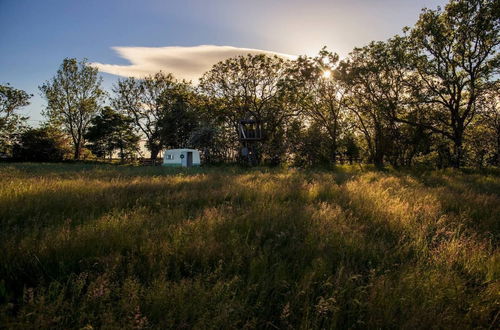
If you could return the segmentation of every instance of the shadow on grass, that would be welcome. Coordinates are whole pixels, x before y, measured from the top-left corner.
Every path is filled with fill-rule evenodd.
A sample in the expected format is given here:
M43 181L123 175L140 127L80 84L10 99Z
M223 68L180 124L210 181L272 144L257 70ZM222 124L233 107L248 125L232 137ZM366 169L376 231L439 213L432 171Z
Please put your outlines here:
M493 304L479 295L483 287L469 287L461 272L434 264L424 252L415 250L419 246L413 231L423 219L420 214L410 217L411 223L399 222L399 217L405 217L406 201L412 194L398 196L398 189L406 185L426 193L449 193L449 187L427 187L416 179L402 176L377 185L378 181L388 179L392 174L385 172L368 173L349 168L339 169L334 172L266 170L188 173L178 172L163 176L155 169L147 175L133 175L134 169L98 169L92 171L60 174L67 183L52 186L46 181L50 189L13 195L0 206L7 206L0 214L6 220L0 243L6 262L0 273L9 290L9 299L23 310L12 317L19 327L28 323L33 315L47 318L56 327L79 327L89 324L96 326L133 327L128 322L138 315L146 317L152 328L185 328L208 325L215 327L285 328L440 327L472 322L464 310L476 308L485 311L483 325L491 321L489 309ZM25 288L34 287L41 304L31 304ZM25 180L34 185L39 174L30 173ZM391 203L402 208L393 212ZM395 191L388 191L392 183Z

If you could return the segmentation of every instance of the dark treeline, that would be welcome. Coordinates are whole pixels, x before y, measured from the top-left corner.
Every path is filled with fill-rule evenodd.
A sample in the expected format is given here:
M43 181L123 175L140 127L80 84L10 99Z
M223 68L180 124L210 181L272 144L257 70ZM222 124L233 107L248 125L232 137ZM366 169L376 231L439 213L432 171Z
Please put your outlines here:
M381 166L412 166L420 164L437 167L500 166L500 85L499 80L500 0L453 0L443 9L423 10L415 26L403 29L404 33L383 42L373 42L361 48L356 48L344 59L324 48L315 57L301 56L294 60L262 55L250 55L231 58L216 64L202 76L198 85L179 80L170 74L161 72L143 79L129 78L119 80L110 94L103 92L97 70L84 61L65 59L55 76L39 88L47 102L46 121L40 128L26 128L25 119L14 112L29 102L29 95L8 85L1 86L0 129L0 153L25 160L57 160L67 157L78 159L91 157L110 158L117 153L123 160L134 158L140 152L139 139L144 139L151 158L155 159L163 148L197 147L207 163L242 161L241 152L243 146L239 138L239 125L241 121L257 122L262 132L262 140L254 142L253 159L258 164L308 166L361 161Z

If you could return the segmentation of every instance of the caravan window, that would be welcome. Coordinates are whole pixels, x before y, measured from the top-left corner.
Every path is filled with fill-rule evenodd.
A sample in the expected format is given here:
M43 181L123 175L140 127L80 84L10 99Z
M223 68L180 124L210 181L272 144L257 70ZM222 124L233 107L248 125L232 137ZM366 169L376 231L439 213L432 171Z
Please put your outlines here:
M166 160L173 160L174 159L173 155L169 154L166 155Z

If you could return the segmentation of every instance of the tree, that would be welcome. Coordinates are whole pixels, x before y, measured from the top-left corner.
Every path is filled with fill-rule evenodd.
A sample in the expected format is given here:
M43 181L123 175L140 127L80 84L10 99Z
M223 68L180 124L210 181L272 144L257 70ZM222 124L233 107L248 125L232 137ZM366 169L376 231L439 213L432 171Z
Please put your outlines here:
M133 123L132 119L116 111L110 107L105 107L101 110L100 114L93 118L87 132L84 137L90 142L89 148L96 156L105 158L107 155L111 159L114 152L117 150L122 161L129 155L133 154L138 150L139 136L135 134L132 127Z
M14 88L8 84L4 85L0 85L0 153L10 155L12 146L14 142L15 133L19 133L22 129L23 125L27 118L19 115L15 111L22 107L30 104L29 100L32 96L24 91Z
M303 167L328 165L331 161L331 141L324 127L316 122L314 122L306 127L303 124L304 120L293 120L289 126L289 139L291 143L290 149L292 152L291 159L294 165Z
M301 56L294 62L296 64L292 70L292 78L295 82L288 81L288 85L292 90L288 97L295 98L301 109L310 122L314 123L316 128L320 128L326 132L326 136L329 140L330 149L329 156L331 162L335 163L339 145L338 146L339 138L342 133L342 127L346 111L345 98L345 89L336 77L336 67L338 63L338 55L330 52L323 48L316 57Z
M178 88L167 95L164 95L163 110L162 115L159 121L161 139L163 146L170 148L182 148L189 147L191 136L200 124L201 109L198 95L187 85Z
M64 160L71 151L68 141L63 132L52 126L48 125L44 125L39 128L31 128L20 134L19 139L14 146L13 151L13 155L14 159L22 161L45 162L55 162Z
M45 114L52 122L61 124L67 134L69 134L72 140L75 160L80 159L81 153L85 142L84 135L93 117L99 110L103 100L104 92L101 88L101 79L96 68L89 66L86 60L78 62L73 58L65 58L55 76L49 81L39 87L48 104L46 110Z
M344 85L348 95L348 106L357 120L357 127L364 137L371 161L378 167L384 166L384 159L391 151L394 133L399 129L393 118L403 106L404 87L403 82L406 70L401 64L402 48L406 44L402 38L396 37L385 42L373 42L362 48L355 48L346 60L341 63L339 67L338 76Z
M490 153L492 156L489 161L491 165L500 166L500 79L491 84L487 91L478 99L478 119L471 131L472 140L476 142L477 140L476 146L482 149L484 153Z
M354 161L358 159L359 155L359 147L353 134L348 134L346 135L345 135L341 142L341 144L343 148L343 153L346 158L347 158L348 162L352 165Z
M280 155L280 134L285 120L294 114L291 109L283 106L282 84L288 72L289 61L276 56L270 57L262 54L256 55L237 56L215 64L210 71L204 74L200 82L201 91L210 98L213 102L218 104L218 115L223 116L227 124L233 127L234 134L233 141L238 138L238 124L240 120L254 120L263 124L263 129L266 133L266 141L257 147L265 150L271 162L278 162Z
M234 139L234 127L221 112L222 107L220 99L213 98L199 92L199 90L196 90L195 103L193 109L196 113L197 126L191 131L188 143L188 145L201 151L201 156L204 163L218 163L234 161L235 157L235 150L238 150L239 141Z
M420 116L427 119L419 124L447 138L453 143L452 163L453 167L460 167L463 159L463 143L466 130L473 121L477 113L477 101L487 90L488 82L498 69L500 58L497 53L500 42L500 3L496 0L451 0L444 9L431 10L425 9L409 35L412 44L411 54L413 74L408 81L412 87L413 94L417 97L419 105L416 109L427 113Z
M156 74L148 76L141 80L130 78L119 80L113 90L115 94L113 101L114 107L119 111L124 111L127 115L133 119L136 127L145 137L147 141L146 146L150 150L152 159L156 159L158 154L164 145L161 136L161 122L165 111L172 103L177 101L176 96L180 90L184 90L189 88L189 83L182 81L178 81L172 74L160 72Z

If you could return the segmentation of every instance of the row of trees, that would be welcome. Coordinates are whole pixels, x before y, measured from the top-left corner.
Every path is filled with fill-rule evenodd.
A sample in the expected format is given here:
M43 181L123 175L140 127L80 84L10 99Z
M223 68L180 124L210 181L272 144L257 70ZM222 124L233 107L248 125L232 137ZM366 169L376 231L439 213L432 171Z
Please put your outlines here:
M119 80L108 99L111 107L102 107L106 99L97 70L84 62L66 58L55 76L39 88L47 101L48 127L60 127L71 140L74 160L80 158L85 147L98 157L109 157L118 150L122 158L130 157L137 152L140 137L144 138L154 160L162 148L194 147L201 150L206 162L235 161L241 147L238 138L238 124L240 120L255 120L263 125L264 139L257 143L257 158L260 163L276 164L287 162L299 165L329 164L360 159L382 166L387 163L397 166L409 166L422 162L437 166L500 165L500 84L498 80L500 59L500 2L496 0L452 0L444 9L423 10L415 26L384 42L373 42L363 48L355 48L344 61L324 47L316 57L304 56L291 60L263 55L250 55L231 58L216 64L201 79L197 86L161 72L143 79L128 78ZM15 109L26 104L30 96L9 86L2 86L1 126L8 127L5 132L20 131L23 118L13 115ZM8 145L9 134L2 134L2 145Z

